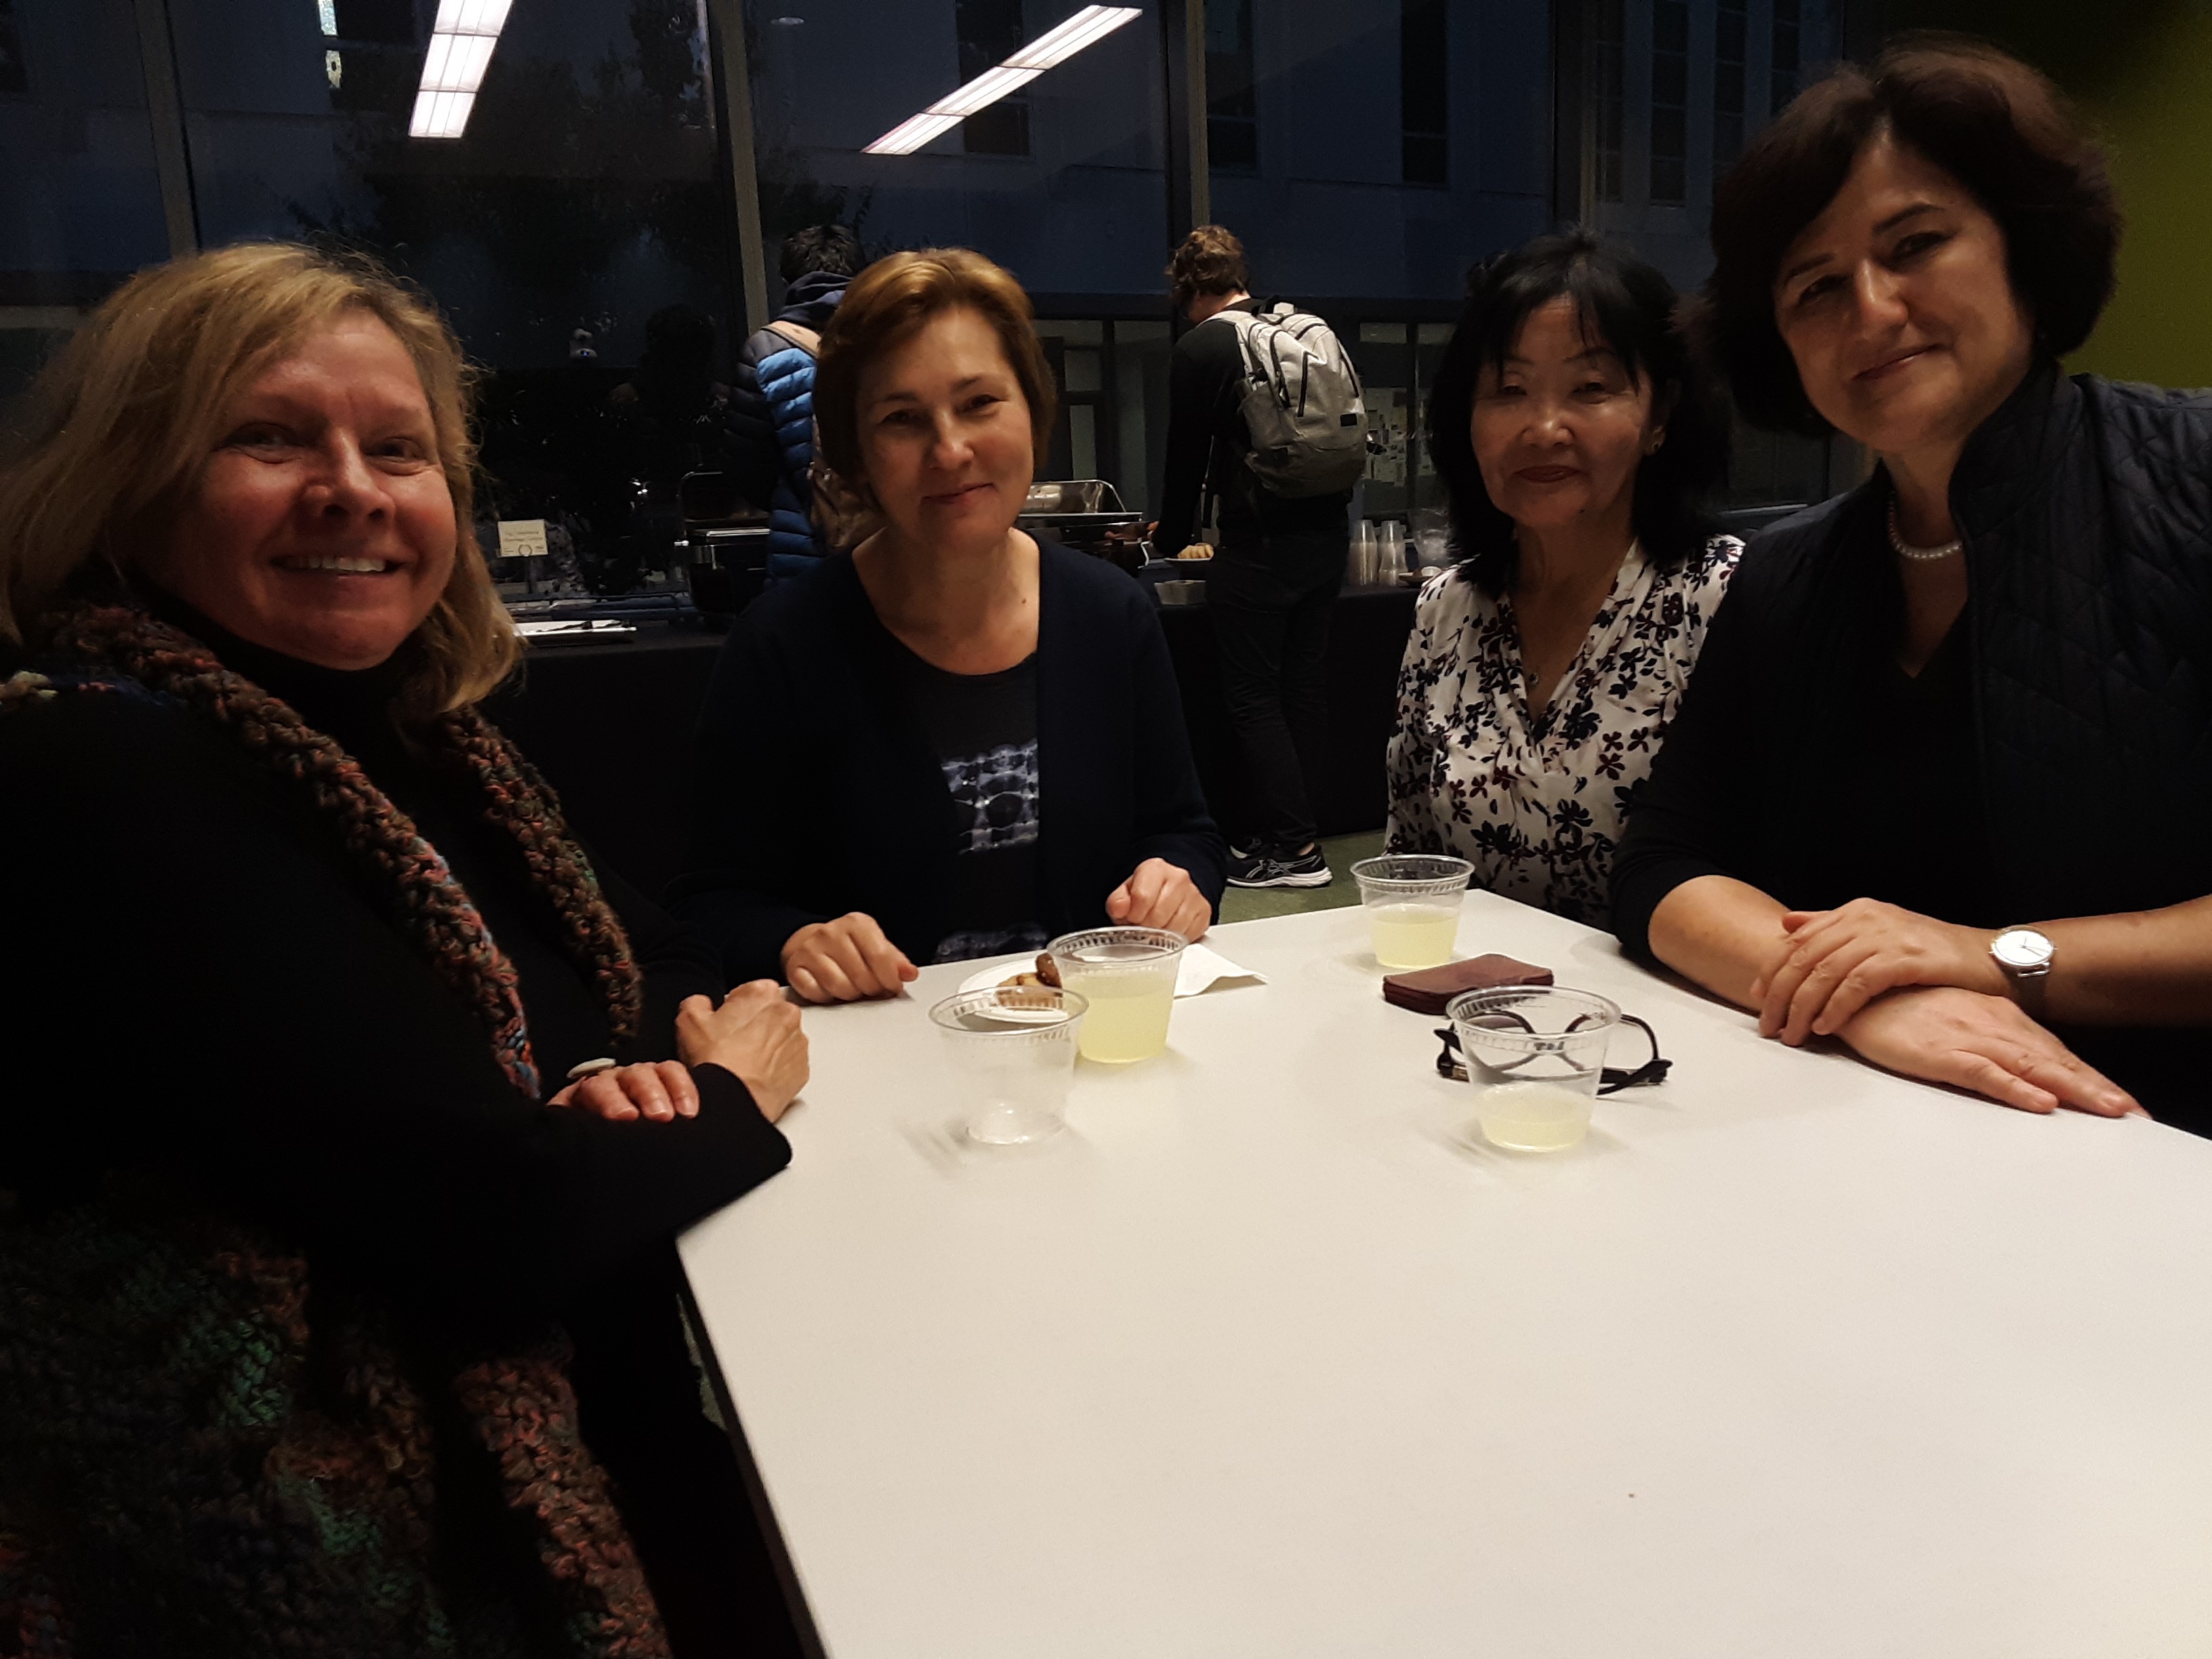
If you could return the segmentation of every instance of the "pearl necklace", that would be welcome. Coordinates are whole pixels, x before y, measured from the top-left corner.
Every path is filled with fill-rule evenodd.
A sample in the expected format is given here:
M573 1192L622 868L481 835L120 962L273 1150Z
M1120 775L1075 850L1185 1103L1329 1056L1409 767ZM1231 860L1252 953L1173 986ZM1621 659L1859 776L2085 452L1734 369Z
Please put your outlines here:
M1930 562L1958 555L1963 549L1963 540L1957 539L1933 547L1917 547L1905 543L1899 533L1895 504L1893 501L1887 511L1888 538L1894 551L1901 557L1915 562Z

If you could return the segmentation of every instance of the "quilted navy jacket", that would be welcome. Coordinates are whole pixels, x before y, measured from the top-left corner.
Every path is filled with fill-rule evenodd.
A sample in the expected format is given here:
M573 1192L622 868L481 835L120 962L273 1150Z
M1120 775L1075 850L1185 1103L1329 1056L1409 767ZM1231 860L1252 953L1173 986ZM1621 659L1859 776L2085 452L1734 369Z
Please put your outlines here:
M1966 544L1982 848L1993 925L2163 907L2212 894L2212 394L2117 384L2047 367L2035 373L1970 440L1950 486L1954 517ZM1888 482L1879 471L1866 486L1771 526L1745 553L1613 866L1614 926L1626 948L1647 957L1650 914L1672 888L1702 873L1733 874L1791 905L1830 905L1837 850L1822 840L1831 784L1820 735L1852 721L1848 660L1875 629L1893 625L1896 581L1885 546ZM2204 1047L2202 1033L2143 1034L2149 1048ZM2099 1034L2069 1034L2088 1055Z
M770 514L769 552L772 559L819 556L827 551L811 518L811 495L807 476L812 456L814 356L779 332L763 329L744 342L734 371L730 420L739 489L750 502L767 505ZM851 279L843 274L817 272L804 275L791 283L779 321L799 324L820 333Z

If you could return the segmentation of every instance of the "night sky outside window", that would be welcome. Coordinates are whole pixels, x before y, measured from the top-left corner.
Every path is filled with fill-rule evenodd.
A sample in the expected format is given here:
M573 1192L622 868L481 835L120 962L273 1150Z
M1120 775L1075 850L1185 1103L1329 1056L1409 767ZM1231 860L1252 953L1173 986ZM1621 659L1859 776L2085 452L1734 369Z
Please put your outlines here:
M989 70L1018 51L1025 42L1021 0L956 0L956 24L959 52L959 73L963 84ZM966 118L963 124L963 145L968 154L1024 156L1030 155L1030 109L1026 96L1017 94L1002 99Z
M1206 8L1208 160L1210 167L1247 172L1258 170L1258 155L1252 0L1218 0Z
M1449 84L1446 0L1401 0L1401 179L1407 184L1444 185L1448 180L1448 125Z
M1626 26L1624 0L1595 0L1591 7L1588 58L1594 187L1597 200L1613 204L1623 200L1624 173Z
M1771 61L1770 113L1778 114L1795 98L1799 88L1802 66L1801 0L1774 0Z
M1656 205L1682 205L1686 199L1686 173L1689 21L1687 0L1655 0L1653 13L1650 175L1650 201Z
M1726 173L1741 154L1743 143L1747 72L1747 0L1717 0L1715 28L1714 70L1713 173L1716 179Z

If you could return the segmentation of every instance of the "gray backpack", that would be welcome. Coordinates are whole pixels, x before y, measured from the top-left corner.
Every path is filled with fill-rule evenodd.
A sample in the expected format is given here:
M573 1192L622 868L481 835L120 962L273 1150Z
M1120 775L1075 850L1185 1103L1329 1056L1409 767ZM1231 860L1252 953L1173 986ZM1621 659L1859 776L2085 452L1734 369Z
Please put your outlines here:
M1245 368L1241 410L1251 444L1245 460L1260 483L1272 494L1286 498L1314 497L1349 491L1363 474L1366 458L1365 415L1359 378L1336 336L1321 319L1280 303L1260 314L1231 308L1215 314L1238 333Z

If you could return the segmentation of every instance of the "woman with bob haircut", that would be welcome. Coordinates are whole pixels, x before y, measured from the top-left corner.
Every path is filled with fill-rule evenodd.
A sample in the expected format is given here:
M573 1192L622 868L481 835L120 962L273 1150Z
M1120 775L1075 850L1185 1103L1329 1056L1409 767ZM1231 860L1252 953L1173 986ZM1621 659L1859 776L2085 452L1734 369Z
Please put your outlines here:
M41 375L0 483L0 893L14 974L0 1034L11 1068L0 1130L0 1602L57 1620L80 1650L365 1655L722 1652L743 1629L728 1569L750 1524L728 1441L703 1419L675 1304L674 1235L782 1168L789 1149L775 1123L807 1075L797 1012L766 983L728 993L704 948L583 854L549 790L477 708L514 664L517 645L471 534L467 382L458 344L434 310L368 263L264 243L158 266L112 294Z
M1476 884L1586 922L1604 920L1611 861L1627 807L1647 774L1735 568L1740 543L1712 533L1698 507L1724 465L1725 428L1716 401L1671 327L1676 294L1656 269L1577 230L1494 257L1470 273L1468 300L1437 373L1429 409L1429 445L1447 489L1458 563L1423 589L1399 681L1397 728L1389 750L1391 851L1448 853L1472 861Z
M1191 763L1175 678L1150 596L1113 565L1036 541L1013 527L1053 422L1055 394L1024 293L1008 273L967 249L934 249L887 257L856 277L824 330L814 398L823 458L884 526L854 548L768 594L741 615L718 662L700 730L699 867L678 883L676 907L721 948L726 970L781 975L810 1002L895 995L926 964L1036 950L1057 933L1110 922L1203 934L1224 885L1225 857Z
M1810 88L1753 143L1716 195L1714 268L1694 325L1748 416L1773 427L1844 433L1877 460L1861 488L1770 528L1751 548L1615 863L1615 926L1624 943L1759 1014L1760 1030L1793 1043L1832 1035L1870 1062L2028 1110L2153 1111L2197 1128L2212 1127L2200 1066L2189 1064L2212 1012L2212 398L2062 374L2057 361L2086 338L2111 290L2120 219L2100 152L2044 77L1994 48L1960 38L1914 36Z

